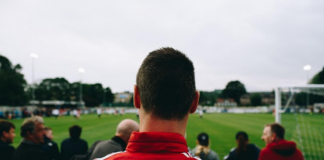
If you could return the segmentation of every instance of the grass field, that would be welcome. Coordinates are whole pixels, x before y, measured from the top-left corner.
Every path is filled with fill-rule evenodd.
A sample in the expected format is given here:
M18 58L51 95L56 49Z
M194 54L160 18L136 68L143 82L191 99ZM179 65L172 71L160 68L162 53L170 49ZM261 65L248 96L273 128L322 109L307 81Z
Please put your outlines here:
M231 148L236 146L235 137L236 132L241 130L245 131L249 134L250 142L255 144L262 149L265 145L261 138L263 128L265 124L274 122L274 117L270 114L204 114L203 119L199 119L199 115L191 115L189 119L187 130L187 143L190 148L194 148L196 144L196 136L201 132L205 132L209 134L212 142L211 148L216 151L221 159L229 152ZM127 114L123 116L103 115L101 119L98 119L96 114L90 115L83 115L80 120L75 119L71 116L63 117L59 119L49 118L45 118L45 125L54 129L54 139L59 145L65 138L69 137L68 130L69 126L76 124L80 125L83 129L81 137L87 141L89 146L98 140L103 140L110 139L114 134L118 123L125 118L129 118L138 121L135 114ZM303 150L307 152L305 159L324 159L320 153L324 153L324 144L315 143L317 139L323 138L323 128L324 121L323 123L324 116L322 115L303 116L298 119L300 124L309 119L313 121L306 123L320 125L317 128L311 127L315 133L316 128L319 132L312 134L313 139L306 140L300 143L299 137L308 137L312 131L304 127L309 127L305 125L304 126L300 125L300 132L297 131L296 126L295 116L292 114L283 116L283 121L288 123L283 123L287 130L286 139L295 141L298 145L303 144ZM13 146L18 146L21 139L19 135L19 129L23 120L13 120L13 122L16 126L16 137ZM312 147L308 147L306 144L312 145L310 142L315 142L312 144L322 148L319 148L312 153Z

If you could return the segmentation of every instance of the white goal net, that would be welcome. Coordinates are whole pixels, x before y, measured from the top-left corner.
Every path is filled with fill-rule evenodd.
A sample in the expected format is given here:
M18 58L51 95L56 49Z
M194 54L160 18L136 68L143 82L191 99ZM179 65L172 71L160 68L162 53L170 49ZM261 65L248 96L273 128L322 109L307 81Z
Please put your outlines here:
M304 86L291 86L277 87L275 90L275 116L276 122L282 124L286 130L285 139L292 140L297 143L297 147L302 151L304 156L306 160L324 160L324 85L306 85Z

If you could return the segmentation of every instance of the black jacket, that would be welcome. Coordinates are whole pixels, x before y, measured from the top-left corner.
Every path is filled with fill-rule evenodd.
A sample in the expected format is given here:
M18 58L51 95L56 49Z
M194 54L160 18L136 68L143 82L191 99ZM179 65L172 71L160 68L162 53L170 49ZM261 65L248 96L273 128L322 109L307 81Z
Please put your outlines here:
M14 154L14 160L51 160L47 155L41 148L41 145L36 144L30 141L24 140L20 143L20 144L16 150Z
M9 144L4 142L0 140L0 159L3 160L12 160L14 152L15 152L15 148L10 145Z
M71 159L74 155L84 155L86 154L88 149L88 145L86 141L79 138L67 138L69 139L65 139L61 144L61 154L62 160L67 160Z
M248 144L247 146L247 150L245 152L238 154L236 152L236 148L233 148L228 155L224 157L224 160L258 160L259 155L260 151L260 149L256 146L253 144Z
M57 143L56 143L45 136L44 137L44 142L41 146L41 149L49 156L51 160L61 160L59 151Z

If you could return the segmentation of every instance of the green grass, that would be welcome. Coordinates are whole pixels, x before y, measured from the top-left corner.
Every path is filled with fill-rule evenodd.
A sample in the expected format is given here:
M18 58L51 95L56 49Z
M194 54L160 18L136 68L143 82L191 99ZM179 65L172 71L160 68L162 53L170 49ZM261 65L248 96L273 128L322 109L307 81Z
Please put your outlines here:
M308 160L323 160L324 158L324 115L315 114L311 115L307 114L282 114L282 123L286 128L286 138L295 141L297 144L298 148L300 148L304 154L304 157Z
M238 131L246 131L249 136L250 142L256 144L259 148L263 148L265 145L261 138L264 125L270 123L274 122L274 117L270 114L204 114L203 119L200 119L198 115L196 114L190 116L187 129L187 143L190 148L194 148L196 144L196 137L201 132L205 132L210 135L211 143L211 148L216 151L221 159L227 154L229 153L230 149L236 146L235 135ZM125 114L124 116L102 115L102 119L98 119L97 115L94 114L90 115L83 115L80 120L75 119L71 116L63 117L59 119L49 118L45 118L45 125L54 129L54 141L60 144L62 140L69 137L68 130L70 126L75 124L80 125L83 129L81 137L87 141L90 147L94 141L110 139L115 133L117 124L124 118L129 118L138 121L135 114ZM324 120L324 115L315 115L309 116L301 116L297 122L301 124L305 123L322 125L319 127L310 127L306 125L301 125L301 137L307 139L311 134L313 138L308 141L303 140L304 151L310 151L305 153L306 159L324 159L320 153L324 153L324 144L316 143L316 139L322 139L323 143ZM296 141L298 146L300 146L296 126L295 116L292 114L283 116L283 124L286 128L286 139ZM17 148L22 138L19 135L19 129L23 120L15 120L11 121L16 125L16 137L13 145ZM306 143L312 144L309 142L314 142L313 144L320 148L316 150L311 150L312 147L306 147ZM309 122L308 120L313 120Z

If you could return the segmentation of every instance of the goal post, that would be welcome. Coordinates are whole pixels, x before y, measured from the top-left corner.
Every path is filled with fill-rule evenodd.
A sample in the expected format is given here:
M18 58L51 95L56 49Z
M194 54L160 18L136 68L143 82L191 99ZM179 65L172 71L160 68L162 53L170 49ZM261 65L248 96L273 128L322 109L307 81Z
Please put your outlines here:
M287 140L291 140L297 143L297 147L301 150L304 156L305 160L324 160L324 112L324 84L309 84L311 85L295 86L281 86L275 88L275 122L281 124L285 127L286 132L285 137ZM297 99L301 100L302 99L304 103L297 103ZM299 95L299 98L296 97Z
M320 84L308 84L310 85L298 86L288 86L276 87L275 90L275 122L281 124L281 112L282 114L285 110L282 109L281 95L282 91L287 91L287 90L293 93L296 92L305 92L308 94L312 94L324 96L324 85ZM286 105L287 107L291 101L288 101ZM292 94L290 98L292 98L293 95Z

